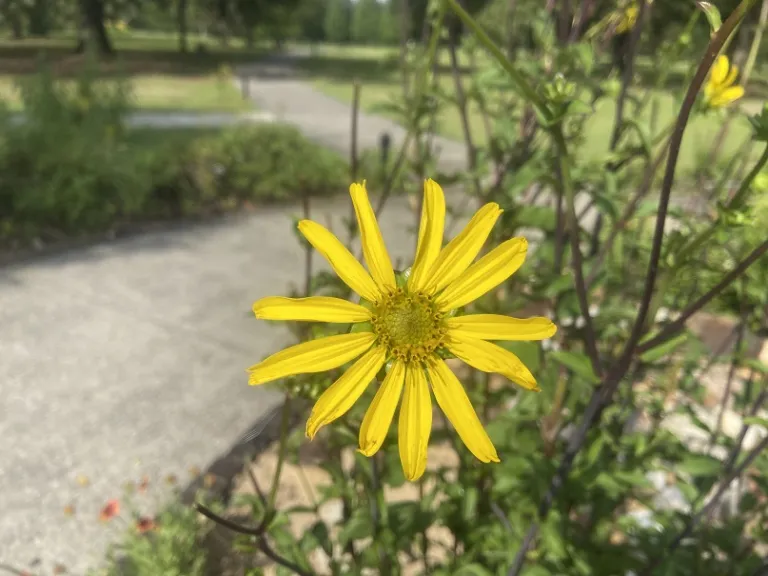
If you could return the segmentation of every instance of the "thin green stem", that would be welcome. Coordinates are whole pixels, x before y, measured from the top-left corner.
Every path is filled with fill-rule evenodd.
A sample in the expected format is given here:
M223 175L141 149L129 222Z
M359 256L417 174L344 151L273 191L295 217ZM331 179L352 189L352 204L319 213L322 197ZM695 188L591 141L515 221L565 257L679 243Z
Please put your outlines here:
M585 322L585 346L595 374L601 377L602 371L593 324L589 312L589 302L583 268L583 257L581 253L579 227L575 206L575 194L572 181L567 146L560 126L557 126L550 131L555 144L558 158L559 180L566 203L566 218L570 234L571 253L575 288L581 312Z
M545 102L528 83L524 77L502 51L484 31L480 25L463 9L457 0L443 0L449 7L472 32L483 47L487 49L496 60L504 69L519 91L538 111L543 118L550 120L554 117Z
M287 441L290 415L291 401L290 395L286 394L282 409L281 418L280 436L278 452L278 459L277 464L270 489L265 516L273 514L275 510L276 498L287 450Z
M744 88L747 86L759 52L760 46L765 29L768 22L768 0L763 0L761 11L758 22L748 56L743 69L741 83Z
M746 199L746 196L752 183L762 170L768 161L768 144L753 168L745 178L731 199L726 206L727 209L738 209L742 207ZM675 256L675 260L679 262L684 262L696 250L712 237L721 222L721 218L717 218L710 226L703 230L681 249Z

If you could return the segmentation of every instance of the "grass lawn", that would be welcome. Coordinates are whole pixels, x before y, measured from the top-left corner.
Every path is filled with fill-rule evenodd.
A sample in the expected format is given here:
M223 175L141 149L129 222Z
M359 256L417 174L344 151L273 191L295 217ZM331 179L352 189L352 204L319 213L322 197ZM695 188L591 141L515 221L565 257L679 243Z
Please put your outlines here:
M380 105L396 100L402 92L398 67L397 51L391 48L349 47L345 50L335 46L319 46L314 49L314 55L301 61L302 68L319 91L343 101L351 101L354 80L361 82L361 109L370 112L378 112L396 119L396 114L379 110ZM699 159L705 157L718 134L723 117L713 113L707 116L697 116L688 124L678 165L683 171L693 169ZM615 110L615 101L604 100L600 102L587 124L586 141L577 153L587 160L597 159L607 152L612 129ZM452 106L441 111L438 121L438 131L447 137L463 140L463 133L458 111ZM670 91L653 93L658 103L657 131L673 121L679 108ZM751 136L750 124L742 114L733 124L727 135L722 151L734 151ZM470 123L476 144L487 140L479 110L470 110ZM449 94L454 92L454 84L449 72L443 69L440 79L441 87ZM752 99L746 99L739 103L750 115L758 110L762 102ZM650 118L650 106L639 120L640 126L647 126ZM464 78L468 82L470 72L466 70ZM445 56L439 60L443 64Z
M193 36L188 40L191 52L183 54L178 51L177 38L167 35L137 35L130 33L114 33L112 38L116 52L115 58L92 63L83 55L75 54L76 38L63 36L45 39L33 39L18 41L0 39L0 95L11 109L20 110L22 106L15 85L15 78L38 71L41 59L50 67L54 74L65 82L76 76L87 66L96 66L99 74L105 78L119 76L128 78L132 84L136 108L152 110L242 111L254 108L252 103L243 100L231 74L226 72L238 64L251 61L258 56L258 52L250 52L235 44L225 48L214 44L210 40Z

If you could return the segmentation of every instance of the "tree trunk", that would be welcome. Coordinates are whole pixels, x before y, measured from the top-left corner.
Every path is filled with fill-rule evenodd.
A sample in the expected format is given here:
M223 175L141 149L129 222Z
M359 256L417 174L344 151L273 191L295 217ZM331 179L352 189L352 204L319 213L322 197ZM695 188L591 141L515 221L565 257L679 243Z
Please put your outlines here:
M12 32L12 36L14 40L19 40L23 39L24 35L24 31L22 19L20 15L15 11L8 15L8 21L10 25Z
M187 14L188 0L177 0L177 20L179 47L179 52L186 53L188 50L188 39Z
M47 37L50 31L50 11L49 0L35 0L28 10L29 24L29 34L32 36Z
M112 55L114 51L107 33L104 21L104 6L102 0L81 0L80 4L83 20L85 27L85 35L82 37L78 46L78 51L83 51L88 43L95 48L99 54L106 55Z

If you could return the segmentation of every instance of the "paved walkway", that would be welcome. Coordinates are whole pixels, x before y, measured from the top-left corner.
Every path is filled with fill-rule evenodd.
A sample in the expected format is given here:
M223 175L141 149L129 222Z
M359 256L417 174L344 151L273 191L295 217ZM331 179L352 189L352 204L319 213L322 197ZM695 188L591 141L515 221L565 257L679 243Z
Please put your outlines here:
M291 66L295 57L286 55L239 68L238 75L248 83L249 93L260 109L274 114L277 120L297 125L309 137L349 157L351 148L351 109L349 105L317 91ZM360 151L378 147L379 139L383 133L390 133L394 150L400 146L406 135L406 130L389 119L361 112L358 121L358 146ZM465 147L462 143L437 136L435 141L439 168L448 173L466 169L467 163Z
M127 115L126 122L130 127L139 128L155 128L159 129L180 128L215 128L250 123L270 122L274 120L274 115L264 111L255 111L243 113L209 112L181 111L165 111L145 110L132 112ZM24 113L17 113L12 116L12 121L24 122Z
M167 492L163 478L172 473L185 482L190 465L203 468L236 443L260 417L274 407L279 397L266 388L249 388L245 368L287 341L287 333L252 318L251 302L265 295L285 293L292 283L301 284L304 257L291 228L290 209L268 209L222 222L147 235L0 269L0 439L0 563L26 568L37 558L43 560L38 572L49 573L54 562L61 562L77 575L102 557L106 544L126 526L104 527L97 519L100 508L108 498L120 497L123 484L148 475L153 483L147 495L137 498L143 508L153 509ZM408 232L413 220L404 198L394 199L382 218L382 228L394 258L410 258L413 240ZM313 217L324 223L329 217L338 229L350 206L343 196L323 206ZM65 507L75 505L75 517L65 517ZM77 483L79 474L91 480L86 488Z

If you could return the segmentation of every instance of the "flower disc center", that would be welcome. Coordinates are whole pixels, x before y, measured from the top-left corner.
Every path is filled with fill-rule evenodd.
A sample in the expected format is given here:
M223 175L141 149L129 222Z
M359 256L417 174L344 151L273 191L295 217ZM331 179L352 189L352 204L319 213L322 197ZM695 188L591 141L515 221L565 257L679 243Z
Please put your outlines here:
M407 362L423 360L442 344L445 330L442 324L442 316L436 309L428 297L418 293L409 293L399 288L389 295L379 304L374 312L372 320L374 331L387 348L390 355Z

